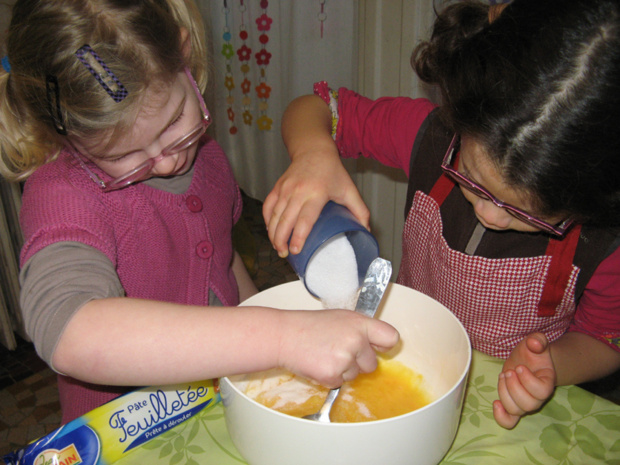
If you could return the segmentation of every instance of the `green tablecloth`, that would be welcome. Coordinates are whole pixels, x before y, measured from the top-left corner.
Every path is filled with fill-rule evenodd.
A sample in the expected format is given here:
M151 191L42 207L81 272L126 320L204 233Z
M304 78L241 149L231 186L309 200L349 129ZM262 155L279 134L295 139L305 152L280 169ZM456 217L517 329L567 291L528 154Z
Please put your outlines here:
M523 418L513 430L505 430L495 423L492 413L492 401L497 398L496 383L503 362L475 351L460 425L455 441L441 463L454 465L511 464L620 464L620 406L575 386L560 387L540 412ZM116 464L187 465L225 465L246 463L233 445L226 429L223 407L220 403L144 445Z

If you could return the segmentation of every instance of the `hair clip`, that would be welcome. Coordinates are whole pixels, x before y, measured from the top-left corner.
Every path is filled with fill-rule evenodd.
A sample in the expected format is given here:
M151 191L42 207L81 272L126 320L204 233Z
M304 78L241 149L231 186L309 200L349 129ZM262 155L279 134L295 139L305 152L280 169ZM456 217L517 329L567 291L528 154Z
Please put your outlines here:
M129 94L123 85L105 63L89 45L85 44L76 51L75 55L85 66L96 79L99 83L113 99L117 103L123 100Z
M11 69L9 60L8 56L4 56L3 58L2 56L1 62L2 66L6 73L10 73Z
M62 115L60 103L60 95L57 77L53 75L46 75L46 91L48 107L48 110L56 131L62 135L67 135L66 127Z

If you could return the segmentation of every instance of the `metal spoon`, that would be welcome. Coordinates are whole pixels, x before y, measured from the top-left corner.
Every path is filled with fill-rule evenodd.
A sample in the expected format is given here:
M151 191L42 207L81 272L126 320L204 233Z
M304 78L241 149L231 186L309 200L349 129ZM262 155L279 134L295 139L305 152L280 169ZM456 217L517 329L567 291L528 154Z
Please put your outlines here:
M363 314L371 318L373 317L379 305L389 281L392 271L391 262L377 257L370 265L367 271L356 305L355 311ZM309 420L330 423L330 412L334 402L339 393L340 388L336 388L330 390L324 403L317 413L302 417Z

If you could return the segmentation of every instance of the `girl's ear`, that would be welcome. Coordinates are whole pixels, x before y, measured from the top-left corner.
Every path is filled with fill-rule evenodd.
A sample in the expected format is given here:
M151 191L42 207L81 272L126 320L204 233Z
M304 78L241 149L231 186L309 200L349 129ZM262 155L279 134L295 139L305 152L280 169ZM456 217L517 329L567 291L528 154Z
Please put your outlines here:
M180 29L181 51L186 61L189 62L191 54L191 37L188 30L182 26Z

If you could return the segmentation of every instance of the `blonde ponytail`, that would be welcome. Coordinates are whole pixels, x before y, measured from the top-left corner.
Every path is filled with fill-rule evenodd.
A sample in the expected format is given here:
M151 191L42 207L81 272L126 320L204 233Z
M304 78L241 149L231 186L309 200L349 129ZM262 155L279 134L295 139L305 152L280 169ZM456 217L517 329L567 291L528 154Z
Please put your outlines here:
M10 91L10 74L2 71L0 75L0 175L10 182L24 181L35 169L57 155L61 147L60 142L53 134L40 134L41 125L35 123L25 108L18 108L12 104L13 98Z

